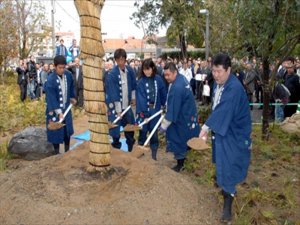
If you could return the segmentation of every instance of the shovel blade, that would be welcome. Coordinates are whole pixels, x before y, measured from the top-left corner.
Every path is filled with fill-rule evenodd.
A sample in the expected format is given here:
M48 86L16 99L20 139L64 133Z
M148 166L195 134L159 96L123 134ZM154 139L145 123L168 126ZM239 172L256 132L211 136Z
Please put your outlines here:
M50 122L48 125L48 129L51 130L57 130L63 127L64 126L66 125L58 122Z
M136 125L131 124L127 124L124 128L124 131L129 132L133 131L137 131L141 130L141 127Z
M110 130L111 129L116 127L119 126L110 122L108 122L108 126Z
M187 145L191 148L195 150L205 150L210 149L210 146L206 144L206 143L203 139L195 137L191 139L187 142Z

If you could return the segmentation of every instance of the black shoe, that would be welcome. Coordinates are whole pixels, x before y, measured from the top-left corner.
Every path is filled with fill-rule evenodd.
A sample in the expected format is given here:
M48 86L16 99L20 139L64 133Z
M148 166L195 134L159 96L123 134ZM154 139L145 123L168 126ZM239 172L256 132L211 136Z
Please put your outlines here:
M132 152L133 146L128 146L128 152Z
M151 149L151 153L152 159L156 161L157 159L157 149L155 150Z
M175 172L180 172L184 170L184 163L185 159L181 159L177 160L177 165L176 166L172 168Z
M59 145L58 147L54 147L54 155L58 155L60 153L59 150Z
M54 149L54 155L56 155L60 154L59 149Z
M120 149L122 144L121 142L113 142L111 143L112 147L113 147L117 149Z
M224 199L223 212L221 219L222 222L227 223L231 221L232 219L232 212L231 214L232 207L232 203L234 198L231 194L226 192L222 190L222 194Z
M68 152L70 148L70 146L69 145L65 145L65 152Z

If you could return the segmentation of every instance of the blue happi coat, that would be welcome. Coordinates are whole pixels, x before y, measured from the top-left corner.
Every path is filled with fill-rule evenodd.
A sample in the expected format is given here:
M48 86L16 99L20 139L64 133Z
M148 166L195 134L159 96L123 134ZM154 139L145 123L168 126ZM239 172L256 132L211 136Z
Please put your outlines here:
M63 101L62 90L60 84L59 78L55 71L51 73L48 77L46 82L44 86L46 95L46 125L48 125L49 121L58 122L59 118L57 114L53 111L60 108L64 114L65 109L66 110L70 103L70 98L75 98L74 85L72 75L69 71L65 70L63 75L67 82L66 83L67 93L66 104L64 107ZM63 143L64 139L64 127L57 130L47 130L47 137L49 142L55 144ZM64 121L68 136L71 136L74 132L72 120L72 113L70 110L66 117Z
M188 149L187 142L190 139L199 135L200 128L199 127L197 115L197 111L193 94L189 83L186 78L182 75L178 73L174 82L170 84L168 93L167 98L167 108L166 112L165 119L171 122L171 124L166 131L167 145L168 150L174 153L175 159L182 159L186 157L187 149Z
M145 118L149 118L149 117L157 112L165 105L167 92L165 84L160 76L158 75L152 77L148 77L144 76L139 80L137 84L136 97L136 106L137 122L139 123L143 122ZM149 122L149 128L151 132L155 125L159 121L160 116L158 116ZM143 130L145 130L147 126L143 126Z
M106 92L105 95L105 99L108 109L108 113L107 111L109 121L112 122L117 118L117 114L115 108L115 102L121 102L121 106L122 104L122 98L124 97L128 97L128 101L129 105L132 99L132 91L136 90L136 80L134 72L131 67L127 66L126 67L127 74L128 90L128 96L123 96L122 97L122 92L121 77L120 73L119 68L118 66L114 66L114 67L108 75L108 76L105 81ZM119 126L108 130L109 134L113 137L115 137L119 136L120 132L120 128ZM131 124L135 123L134 115L133 114L132 109L131 109L123 116L129 118ZM120 121L116 124L120 125Z
M251 141L250 137L251 131L251 121L249 103L244 89L242 85L234 75L230 75L229 79L225 83L221 92L219 99L216 99L218 103L205 123L213 132L212 139L213 148L212 159L216 166L216 176L218 185L225 191L233 194L236 192L235 185L245 179L246 177L250 161L250 149Z

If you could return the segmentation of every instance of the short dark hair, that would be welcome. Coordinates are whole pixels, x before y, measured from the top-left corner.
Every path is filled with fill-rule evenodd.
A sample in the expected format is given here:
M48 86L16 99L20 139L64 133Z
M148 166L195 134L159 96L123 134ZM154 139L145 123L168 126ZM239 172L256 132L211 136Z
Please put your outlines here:
M115 60L123 57L124 58L126 59L127 57L126 51L124 49L120 48L118 49L116 49L114 53L114 58Z
M66 58L64 56L60 55L56 56L55 55L54 62L54 66L61 65L66 65L67 63L66 62Z
M230 57L226 54L222 53L218 53L218 54L214 56L212 61L212 65L217 66L218 66L222 65L225 70L227 70L230 66L231 68L231 61Z
M175 71L178 72L178 70L175 64L176 63L170 62L166 63L166 64L164 68L164 70L168 70L169 69L173 74Z
M145 76L144 72L143 71L144 69L148 69L151 68L153 72L152 73L151 77L155 76L157 72L157 69L152 59L153 58L147 58L149 59L145 59L142 63L141 70L141 75L144 76Z
M295 63L295 59L291 56L287 56L289 57L284 58L283 62L290 61L294 64Z

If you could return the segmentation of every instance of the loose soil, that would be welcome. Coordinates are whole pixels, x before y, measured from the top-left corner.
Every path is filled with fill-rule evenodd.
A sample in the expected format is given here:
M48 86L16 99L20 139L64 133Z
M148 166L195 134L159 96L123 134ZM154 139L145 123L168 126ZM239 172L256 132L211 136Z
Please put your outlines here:
M128 153L113 149L111 153L111 166L102 172L87 172L88 165L89 144L86 142L72 151L38 161L26 161L19 159L9 160L8 169L0 174L0 224L112 224L116 225L135 224L153 224L157 225L164 224L177 225L204 224L218 224L221 208L217 196L218 189L197 184L188 176L184 173L176 173L169 168L175 165L174 157L162 149L159 150L157 163L152 160L149 151L137 159L138 154ZM80 133L88 129L87 116L82 116L74 121L76 133Z

